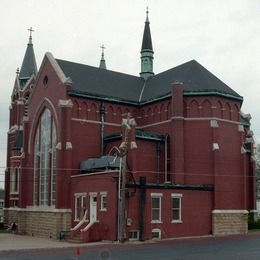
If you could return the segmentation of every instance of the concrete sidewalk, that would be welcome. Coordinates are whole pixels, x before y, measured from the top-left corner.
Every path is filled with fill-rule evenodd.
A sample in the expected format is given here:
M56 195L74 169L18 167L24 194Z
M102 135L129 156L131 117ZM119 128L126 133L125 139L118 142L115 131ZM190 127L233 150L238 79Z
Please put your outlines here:
M84 243L80 244L70 243L63 241L61 241L45 238L34 237L25 235L10 234L3 233L5 234L0 234L0 251L11 250L31 249L52 248L61 248L74 247L85 246L88 244ZM92 245L95 243L91 243Z

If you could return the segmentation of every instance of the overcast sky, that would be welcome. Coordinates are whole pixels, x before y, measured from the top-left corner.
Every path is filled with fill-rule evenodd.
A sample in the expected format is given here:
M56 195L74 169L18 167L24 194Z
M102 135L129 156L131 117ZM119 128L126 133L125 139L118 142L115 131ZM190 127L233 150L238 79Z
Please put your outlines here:
M194 59L205 67L237 92L244 97L242 112L252 114L252 126L256 139L260 142L260 15L260 0L127 0L21 0L1 0L0 15L0 84L1 88L0 101L0 187L3 186L3 177L6 161L6 143L8 127L9 105L14 82L16 69L21 66L29 36L28 28L34 27L33 42L38 68L46 51L53 53L55 58L63 59L95 66L98 66L101 54L100 45L105 44L105 58L108 69L138 75L140 71L140 51L146 13L146 6L149 6L149 14L154 53L154 72L158 73Z

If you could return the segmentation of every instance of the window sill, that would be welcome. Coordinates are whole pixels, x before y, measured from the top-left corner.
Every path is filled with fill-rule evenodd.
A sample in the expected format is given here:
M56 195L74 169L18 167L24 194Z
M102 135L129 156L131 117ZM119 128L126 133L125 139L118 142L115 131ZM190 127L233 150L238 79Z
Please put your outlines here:
M100 209L100 211L106 212L107 210L105 207L104 209Z
M17 192L10 192L10 195L18 195L19 194L18 190Z
M139 241L139 238L129 238L129 241Z
M157 223L161 223L159 224L164 223L160 220L152 220L151 223L156 224Z
M181 220L172 220L171 223L178 224L182 224L184 222Z

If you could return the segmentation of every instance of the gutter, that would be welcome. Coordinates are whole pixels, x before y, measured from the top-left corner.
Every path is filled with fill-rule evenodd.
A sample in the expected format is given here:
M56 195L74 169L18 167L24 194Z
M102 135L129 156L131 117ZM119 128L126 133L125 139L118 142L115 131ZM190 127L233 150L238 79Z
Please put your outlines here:
M68 90L68 95L73 96L87 98L97 100L103 100L107 102L116 103L135 106L135 107L139 107L161 101L171 97L173 93L169 92L161 96L158 96L154 98L144 101L140 101L127 100L114 97L110 97L99 95L92 94L88 93L81 93L74 91L70 90L69 92ZM230 94L223 93L215 91L205 92L207 91L198 92L194 92L184 91L183 95L186 96L219 96L243 102L243 97L239 96L234 96Z
M187 190L210 191L214 191L214 188L212 184L182 184L164 183L159 183L161 184L153 183L146 183L146 189L172 189ZM128 188L141 188L141 184L139 183L133 184L135 183L127 183L126 186Z

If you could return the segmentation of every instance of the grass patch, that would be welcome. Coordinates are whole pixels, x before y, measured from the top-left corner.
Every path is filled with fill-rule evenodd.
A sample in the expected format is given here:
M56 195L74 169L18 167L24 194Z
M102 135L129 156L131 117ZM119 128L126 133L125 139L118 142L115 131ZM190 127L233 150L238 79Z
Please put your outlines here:
M0 234L4 233L8 233L6 228L0 228Z
M259 230L260 228L260 220L259 218L256 222L254 219L254 213L249 213L248 216L248 230Z

